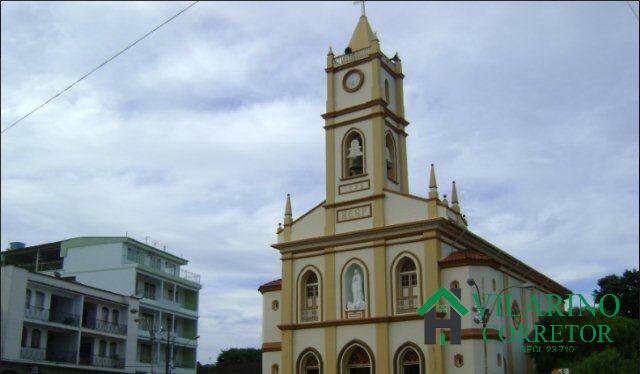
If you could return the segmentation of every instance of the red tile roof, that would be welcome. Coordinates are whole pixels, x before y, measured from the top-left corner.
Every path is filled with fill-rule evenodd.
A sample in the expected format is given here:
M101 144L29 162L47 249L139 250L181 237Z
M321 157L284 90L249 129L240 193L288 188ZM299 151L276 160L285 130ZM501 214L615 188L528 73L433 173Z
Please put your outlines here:
M282 281L281 279L277 279L263 284L258 288L258 291L262 293L281 290Z
M439 261L440 267L445 268L450 267L470 265L477 265L492 266L497 267L498 263L486 254L472 250L465 250L463 251L456 251L452 253L445 258Z

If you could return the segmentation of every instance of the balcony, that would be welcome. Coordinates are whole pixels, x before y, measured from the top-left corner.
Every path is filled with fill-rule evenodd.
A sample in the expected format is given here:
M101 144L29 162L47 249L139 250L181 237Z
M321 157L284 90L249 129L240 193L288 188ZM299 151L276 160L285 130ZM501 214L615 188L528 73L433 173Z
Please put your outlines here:
M46 354L46 349L27 347L21 347L20 358L35 361L44 361Z
M318 321L318 308L312 308L308 309L303 309L301 313L301 321L304 322L309 322Z
M60 260L41 262L38 263L38 271L49 271L58 270L63 268L63 261L61 258Z
M157 274L167 276L174 279L187 281L199 285L201 284L201 279L200 275L182 268L178 272L177 268L167 267L163 267L160 262L154 261L148 261L148 256L142 253L135 253L129 252L127 255L127 260L138 264L139 267Z
M153 300L156 300L156 293L155 291L151 291L143 288L141 288L137 290L136 295L140 296L141 297Z
M49 321L49 309L44 308L31 305L25 308L25 318L42 321L45 322Z
M49 321L52 322L63 324L71 326L79 326L79 315L71 313L55 310L49 310Z
M52 310L40 307L32 306L28 306L25 310L25 318L42 321L43 322L51 322L58 323L71 326L79 326L79 316L75 314L65 312L57 310Z
M167 307L173 309L179 309L183 307L181 303L177 301L174 301L169 299L163 298L160 303Z
M333 60L333 67L338 67L346 64L363 58L368 57L370 52L370 48L368 46L367 48L361 49L353 52L349 54L345 54L340 56L335 57Z
M416 312L417 304L417 297L411 297L407 298L402 298L397 300L396 305L397 309L397 313L405 313Z
M109 357L105 357L94 355L87 355L81 354L79 358L79 364L83 365L100 367L107 368L124 368L125 364L125 359L117 356Z
M74 363L75 365L76 359L76 352L72 351L58 350L47 350L45 356L45 360L48 361L64 363Z
M82 325L83 327L107 333L113 334L126 335L127 329L127 324L119 324L97 319L83 318L83 322Z

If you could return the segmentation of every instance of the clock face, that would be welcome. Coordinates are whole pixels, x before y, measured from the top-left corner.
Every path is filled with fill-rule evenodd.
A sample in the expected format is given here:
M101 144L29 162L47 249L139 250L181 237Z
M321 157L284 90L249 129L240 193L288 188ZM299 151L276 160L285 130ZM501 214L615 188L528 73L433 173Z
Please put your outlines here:
M345 75L343 79L343 85L344 89L348 92L354 92L358 90L362 86L364 79L364 74L359 70L355 69L348 72Z

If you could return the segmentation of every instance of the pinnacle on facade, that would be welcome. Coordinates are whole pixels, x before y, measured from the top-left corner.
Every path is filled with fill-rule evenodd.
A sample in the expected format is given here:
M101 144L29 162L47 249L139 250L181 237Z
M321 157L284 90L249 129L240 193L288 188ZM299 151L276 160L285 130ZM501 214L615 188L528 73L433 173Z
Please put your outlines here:
M285 226L291 225L292 221L292 214L291 203L290 194L287 194L285 206L284 223Z
M445 206L449 207L449 203L447 199L447 195L445 193L443 196L442 202Z
M431 198L438 198L437 184L436 181L434 164L431 164L430 169L429 186L429 190L428 197Z
M460 211L458 196L456 185L455 181L452 182L451 202L451 209L457 212L461 212Z

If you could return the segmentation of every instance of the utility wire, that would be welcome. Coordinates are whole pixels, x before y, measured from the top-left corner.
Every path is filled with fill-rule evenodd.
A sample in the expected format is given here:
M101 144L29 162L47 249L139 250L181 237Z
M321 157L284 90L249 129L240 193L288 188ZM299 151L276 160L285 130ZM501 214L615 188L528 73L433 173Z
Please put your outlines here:
M636 11L631 4L631 2L630 1L626 1L627 4L630 9L634 15L637 20L639 19L638 13Z
M89 76L140 42L162 27L188 10L200 1L195 1L189 5L160 24L115 54L87 73L82 76L74 82L26 114L5 128L0 131L0 133L3 133L19 123L26 118L58 97L70 89L75 85Z

